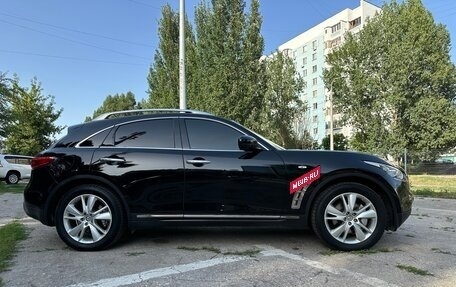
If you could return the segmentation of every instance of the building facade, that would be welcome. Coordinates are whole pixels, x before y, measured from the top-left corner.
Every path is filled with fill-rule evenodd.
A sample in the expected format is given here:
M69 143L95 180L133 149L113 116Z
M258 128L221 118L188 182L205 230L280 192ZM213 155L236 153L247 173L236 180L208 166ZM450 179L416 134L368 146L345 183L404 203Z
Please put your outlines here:
M305 86L300 98L307 103L308 107L307 113L301 122L316 141L320 144L324 137L330 133L331 111L331 87L325 86L323 82L323 70L328 67L325 60L327 55L344 41L344 34L347 32L356 33L360 31L365 23L377 13L381 11L380 7L374 5L368 2L361 0L360 6L354 9L346 9L320 23L285 43L279 46L279 51L285 52L294 59L295 66L297 71L304 80ZM333 133L342 133L346 136L351 136L351 131L350 127L340 125L338 121L342 115L333 112Z

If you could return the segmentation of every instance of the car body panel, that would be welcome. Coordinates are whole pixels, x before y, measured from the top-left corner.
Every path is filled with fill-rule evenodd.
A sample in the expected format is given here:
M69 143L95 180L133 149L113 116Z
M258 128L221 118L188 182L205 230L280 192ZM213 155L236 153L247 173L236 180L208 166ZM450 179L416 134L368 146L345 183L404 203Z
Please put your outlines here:
M393 178L380 168L367 164L366 161L389 164L380 158L365 153L291 150L283 150L237 123L210 115L171 113L129 116L86 123L69 128L69 134L38 156L52 156L57 159L51 165L33 170L31 181L24 192L24 208L31 217L41 220L44 224L53 225L54 211L60 196L79 183L107 186L120 198L128 215L128 222L131 228L161 224L192 223L207 225L212 224L253 224L270 223L275 225L308 227L311 210L316 198L330 186L342 182L358 182L368 186L381 195L387 204L389 221L388 228L395 231L410 214L412 199L407 178L400 180ZM117 135L123 125L138 122L165 118L175 120L171 130L175 142L171 148L145 147L119 147ZM194 143L210 145L218 141L217 137L209 136L201 141L192 132L190 120L205 121L233 129L233 134L254 137L258 140L258 150L248 151L225 147L225 142L229 141L229 146L237 146L237 137L220 141L224 148L198 149ZM302 193L289 194L289 182L318 166L322 169L320 178L304 189ZM144 133L133 130L129 139L141 138Z

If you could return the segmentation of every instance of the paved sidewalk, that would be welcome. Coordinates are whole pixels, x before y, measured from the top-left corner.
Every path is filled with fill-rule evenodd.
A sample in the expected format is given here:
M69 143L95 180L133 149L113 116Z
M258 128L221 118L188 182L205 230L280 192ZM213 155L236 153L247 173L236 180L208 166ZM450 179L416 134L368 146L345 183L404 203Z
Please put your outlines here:
M16 219L23 219L28 218L24 211L22 206L23 200L23 195L15 193L6 193L4 194L0 194L0 226L4 225Z

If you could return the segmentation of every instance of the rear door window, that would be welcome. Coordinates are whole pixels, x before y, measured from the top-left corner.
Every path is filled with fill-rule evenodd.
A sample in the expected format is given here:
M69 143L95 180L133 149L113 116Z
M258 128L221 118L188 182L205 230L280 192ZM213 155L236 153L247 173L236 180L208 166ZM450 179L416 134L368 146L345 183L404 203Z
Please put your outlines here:
M113 143L115 147L153 148L175 148L176 146L175 142L174 123L174 119L158 119L156 120L149 120L130 123L119 126L115 134Z
M104 130L85 140L81 143L78 145L81 147L99 147L103 142L106 138L108 134L111 129L109 128L105 130Z

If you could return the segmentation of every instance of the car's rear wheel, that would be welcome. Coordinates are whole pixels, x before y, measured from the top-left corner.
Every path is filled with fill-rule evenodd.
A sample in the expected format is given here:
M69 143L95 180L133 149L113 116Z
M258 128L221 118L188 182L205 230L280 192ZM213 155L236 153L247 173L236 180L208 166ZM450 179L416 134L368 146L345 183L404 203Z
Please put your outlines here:
M121 204L118 198L108 190L101 186L95 185L82 185L72 189L66 194L62 198L59 202L56 212L56 228L59 235L65 243L76 250L89 251L105 249L114 244L122 237L125 229L125 215Z
M317 235L327 243L332 248L347 251L364 249L369 248L379 241L384 231L386 223L386 210L385 205L381 197L370 188L364 185L355 183L343 183L332 186L317 199L312 212L312 226Z
M17 184L19 182L20 178L20 174L17 172L16 172L13 171L8 173L5 180L7 184Z

